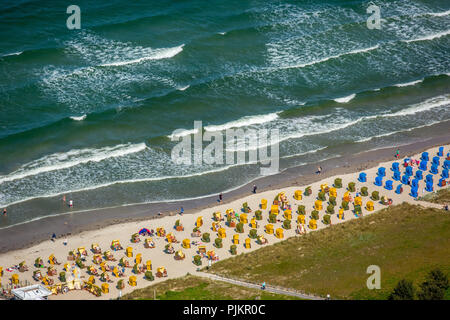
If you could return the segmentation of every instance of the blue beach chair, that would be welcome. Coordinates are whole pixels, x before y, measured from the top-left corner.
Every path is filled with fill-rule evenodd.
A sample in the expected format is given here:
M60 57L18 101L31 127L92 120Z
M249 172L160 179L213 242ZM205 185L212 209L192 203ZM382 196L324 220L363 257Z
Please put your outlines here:
M379 169L378 167L378 173L377 171L378 176L384 177L386 175L385 170L385 168L384 167L380 167Z
M449 171L448 169L444 169L443 171L442 169L441 177L445 179L448 179L449 177Z
M433 192L433 183L428 182L427 181L425 190L429 192Z
M432 165L430 171L432 174L437 174L438 172L438 166L436 165Z
M411 187L414 188L418 188L419 184L419 180L417 179L413 179L411 182Z
M421 180L423 179L423 171L419 170L417 170L416 173L416 179Z
M439 181L439 184L437 184L441 187L443 187L447 184L446 183L445 179L441 178Z
M382 181L383 177L381 176L377 176L376 178L375 176L375 180L374 184L378 186L382 186Z
M445 160L443 166L444 169L450 169L450 160Z
M385 189L388 190L392 190L393 188L393 181L391 180L387 180L385 183Z
M403 175L401 179L401 182L404 184L408 184L409 176L407 175Z
M397 162L393 162L392 164L391 171L399 171L399 163Z
M413 174L413 170L411 166L407 166L409 167L406 167L405 174L409 176L412 176Z
M421 160L429 161L429 153L427 152L423 152L421 158Z
M361 172L359 175L358 180L361 182L365 182L367 181L366 174L367 173Z
M418 196L418 189L416 188L412 188L410 194L412 197L417 198Z
M398 171L394 171L393 177L392 177L395 181L399 181L401 178L401 173Z
M437 166L439 166L440 162L440 158L438 156L434 156L436 157L433 157L433 161L432 163Z
M395 191L395 193L400 194L403 192L403 187L401 183L400 185L398 185Z
M419 169L423 171L427 171L427 164L428 162L423 160L421 162L420 160Z
M438 155L438 156L442 157L443 155L444 149L445 148L441 146L440 148L439 146Z

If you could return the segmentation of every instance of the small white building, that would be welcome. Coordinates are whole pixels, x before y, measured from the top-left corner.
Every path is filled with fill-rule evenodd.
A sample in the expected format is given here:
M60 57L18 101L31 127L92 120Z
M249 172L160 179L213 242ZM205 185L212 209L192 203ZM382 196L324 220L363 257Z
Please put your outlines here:
M14 295L16 300L47 300L48 296L49 296L53 293L40 284L35 284L37 285L32 285L30 286L13 289L11 291Z

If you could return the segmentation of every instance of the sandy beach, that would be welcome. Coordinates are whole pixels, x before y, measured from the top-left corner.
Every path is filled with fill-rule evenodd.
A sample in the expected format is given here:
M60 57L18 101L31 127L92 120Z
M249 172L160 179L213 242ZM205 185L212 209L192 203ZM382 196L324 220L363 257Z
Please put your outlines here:
M227 202L206 208L186 211L184 215L165 216L157 219L127 222L89 230L67 236L68 244L63 245L63 238L59 238L54 242L47 240L23 249L11 250L0 255L0 264L3 268L2 284L7 284L13 273L19 274L19 279L37 283L32 277L35 258L42 257L45 266L49 266L48 257L53 253L61 264L56 266L57 274L62 271L69 251L83 246L88 250L85 265L99 267L92 262L93 254L90 250L91 244L98 243L103 252L110 249L111 241L115 239L119 240L124 249L128 247L133 248L133 257L126 258L133 267L136 254L141 253L144 265L147 260L152 260L152 269L154 276L158 267L166 267L168 278L157 278L152 282L145 280L143 273L137 275L137 286L132 287L128 283L128 278L133 275L131 268L126 268L124 280L126 284L121 294L125 294L137 288L142 288L154 283L196 272L197 266L193 264L193 256L197 254L198 247L192 244L190 249L181 248L181 241L188 238L191 242L201 240L190 236L198 217L203 217L203 224L200 228L201 232L209 232L211 236L211 243L204 243L207 251L214 250L221 261L232 256L229 250L235 231L222 221L221 225L226 231L226 236L223 240L223 247L219 249L212 246L218 234L212 230L213 212L219 212L224 216L226 210L230 208L241 214L242 203L247 202L252 211L248 216L248 223L264 198L268 200L268 207L263 211L263 220L258 221L258 235L264 235L270 244L283 240L266 233L264 227L268 222L269 209L275 196L284 191L292 208L292 229L284 231L284 238L298 236L295 231L297 224L297 205L306 206L306 232L314 232L308 227L311 212L322 184L332 186L336 177L342 178L342 188L337 189L337 205L334 211L338 211L348 183L355 182L357 191L364 186L368 186L369 196L374 190L392 199L394 205L404 202L426 205L432 205L415 200L409 195L410 187L406 185L402 194L394 193L395 188L400 182L394 180L394 190L388 191L382 186L375 186L373 182L377 174L378 167L386 167L386 176L384 180L391 179L392 174L391 167L393 160L389 160L374 166L367 162L361 162L348 169L354 172L345 173L346 166L337 168L333 171L322 165L326 169L323 175L315 175L316 182L311 183L303 178L292 181L287 185L274 188L269 185L270 190L265 190L236 199L231 200L226 196ZM132 234L137 232L142 228L155 229L163 226L167 233L172 232L179 242L174 244L175 251L181 249L186 255L185 260L175 260L173 254L168 254L163 251L167 242L165 237L153 237L156 247L151 249L144 247L144 241L132 243L130 239ZM113 281L109 286L110 292L98 298L84 290L76 290L54 296L50 299L109 299L118 297L119 291L116 287L118 279L108 273ZM252 239L250 249L244 248L244 241L248 236L250 228L246 222L243 233L239 234L238 254L257 249L262 246ZM362 197L362 215L372 214L386 206L374 200L374 211L368 211L366 205L370 197ZM345 211L345 219L339 220L337 214L331 216L332 224L341 223L358 217L352 211L354 205L350 203L350 210ZM17 264L25 259L29 271L22 273L15 271L9 273L6 269ZM311 186L312 192L311 196L303 196L302 200L294 200L295 190L304 190L306 186ZM322 221L328 203L324 201L317 226L317 230L327 227ZM401 155L419 159L421 152L409 153L406 146L401 146ZM125 257L125 250L112 251L117 262L108 262L108 265L117 265L120 258ZM362 183L357 180L360 171L367 173L367 182ZM281 228L284 219L282 211L278 216L279 221L274 225L274 229ZM375 151L393 159L393 154L392 149ZM184 227L184 231L176 231L173 226L178 218ZM426 149L431 158L437 154L438 146ZM445 156L449 150L448 140L444 148L444 157L441 157L441 166ZM424 181L419 182L419 196L423 195ZM89 277L84 268L80 279L87 281ZM373 151L360 154L370 161ZM438 190L437 181L439 175L435 175L434 188ZM202 258L202 266L208 265L207 258ZM426 142L422 145L414 145L415 149L422 149ZM95 277L97 285L101 285L99 277ZM55 283L59 282L57 276L53 276ZM444 145L435 140L434 145ZM356 192L351 192L352 197L355 197ZM44 276L46 269L41 269ZM16 235L9 234L13 239ZM355 159L355 154L349 156Z

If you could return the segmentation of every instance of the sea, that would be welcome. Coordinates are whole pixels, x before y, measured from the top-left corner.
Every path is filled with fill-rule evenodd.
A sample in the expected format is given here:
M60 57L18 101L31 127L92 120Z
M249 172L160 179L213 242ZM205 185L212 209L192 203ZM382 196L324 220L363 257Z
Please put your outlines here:
M0 218L0 229L69 211L62 198L74 200L73 214L82 210L123 206L126 216L126 205L198 198L235 189L260 177L262 164L258 162L232 163L174 163L172 149L184 138L195 135L194 121L202 121L202 133L225 133L227 129L279 130L279 171L351 153L402 145L425 139L450 129L450 2L446 0L303 1L187 0L130 1L125 0L85 1L2 0L0 4L0 209L7 208L9 216ZM71 3L79 7L80 29L68 28L73 11L66 12ZM378 17L379 29L372 23ZM249 142L248 148L261 148ZM432 129L440 124L440 132Z

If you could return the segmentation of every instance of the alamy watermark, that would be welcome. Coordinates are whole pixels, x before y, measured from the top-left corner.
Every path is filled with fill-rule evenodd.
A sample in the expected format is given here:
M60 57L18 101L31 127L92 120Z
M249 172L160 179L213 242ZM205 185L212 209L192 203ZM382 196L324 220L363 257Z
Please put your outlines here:
M366 13L371 14L367 20L366 24L368 29L372 30L373 29L381 29L381 18L380 7L376 5L372 4L367 8Z
M371 290L376 289L380 289L381 287L381 270L379 266L375 265L369 265L366 271L367 274L371 274L367 280L366 283L368 289Z
M66 22L66 25L69 30L77 29L81 29L81 11L79 6L77 5L70 5L69 7L68 5L66 12L68 14L72 14L67 18Z
M171 154L171 158L174 163L188 165L216 164L220 165L224 163L228 165L239 164L253 164L260 163L262 166L260 170L261 175L270 175L279 172L279 129L273 129L269 130L265 129L225 129L225 137L222 131L213 131L203 130L202 121L194 121L194 131L188 132L183 129L174 130L171 136L171 141L181 141L173 147ZM204 142L210 142L205 148Z

